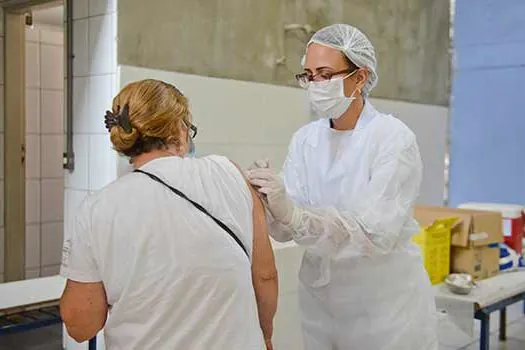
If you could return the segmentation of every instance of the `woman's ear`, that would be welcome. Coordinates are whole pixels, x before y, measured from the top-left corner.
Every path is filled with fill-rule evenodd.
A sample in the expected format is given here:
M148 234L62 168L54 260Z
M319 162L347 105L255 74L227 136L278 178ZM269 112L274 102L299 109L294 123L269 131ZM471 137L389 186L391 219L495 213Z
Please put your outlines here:
M368 74L369 74L367 69L360 69L357 73L357 75L356 86L359 91L361 91L365 85L368 79Z

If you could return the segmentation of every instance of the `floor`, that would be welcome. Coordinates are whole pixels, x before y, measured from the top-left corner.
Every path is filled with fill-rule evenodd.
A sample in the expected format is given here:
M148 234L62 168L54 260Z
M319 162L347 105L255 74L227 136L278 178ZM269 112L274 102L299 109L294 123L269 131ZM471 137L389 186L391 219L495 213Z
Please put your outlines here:
M62 325L55 325L28 332L19 333L6 336L0 336L0 350L62 350Z
M29 332L0 337L0 350L62 350L62 325L56 325ZM525 317L521 317L509 324L507 331L509 339L505 342L499 342L497 330L494 330L491 340L491 344L490 349L499 350L525 350ZM456 334L441 334L440 339L443 344L439 350L475 350L479 349L479 342L475 339L463 346L451 346L451 342L469 342L465 339L460 339L461 337ZM497 321L492 323L497 325ZM521 309L516 310L521 312Z
M490 340L490 349L507 350L525 350L525 318L524 318L509 325L507 331L507 339L504 343L499 341L498 333L496 332L493 333ZM445 346L440 346L440 350L450 350L454 349L467 350L479 350L480 345L478 340L464 347L458 348L449 347Z

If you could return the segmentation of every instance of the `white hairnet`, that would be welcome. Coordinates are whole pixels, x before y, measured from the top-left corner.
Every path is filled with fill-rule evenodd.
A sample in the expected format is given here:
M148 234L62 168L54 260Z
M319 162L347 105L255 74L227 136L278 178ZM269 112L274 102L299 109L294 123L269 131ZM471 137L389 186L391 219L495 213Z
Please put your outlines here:
M308 46L312 43L316 43L322 45L334 48L345 54L351 62L361 68L367 68L369 73L368 80L364 87L363 92L366 96L376 85L378 80L377 69L377 63L375 55L375 50L368 38L358 29L350 25L344 24L334 24L323 28L316 32L309 41Z

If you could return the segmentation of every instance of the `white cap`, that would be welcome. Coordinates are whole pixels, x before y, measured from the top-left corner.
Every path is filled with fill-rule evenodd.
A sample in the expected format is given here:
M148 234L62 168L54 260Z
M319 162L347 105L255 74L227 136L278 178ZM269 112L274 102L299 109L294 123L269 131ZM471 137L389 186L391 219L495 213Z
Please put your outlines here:
M377 68L377 62L375 54L375 50L368 38L359 29L347 24L334 24L321 29L314 34L308 43L307 48L311 43L315 43L334 48L344 53L349 60L360 68L367 68L369 74L368 79L362 91L366 96L377 84L378 79ZM304 64L304 56L303 58L303 66Z

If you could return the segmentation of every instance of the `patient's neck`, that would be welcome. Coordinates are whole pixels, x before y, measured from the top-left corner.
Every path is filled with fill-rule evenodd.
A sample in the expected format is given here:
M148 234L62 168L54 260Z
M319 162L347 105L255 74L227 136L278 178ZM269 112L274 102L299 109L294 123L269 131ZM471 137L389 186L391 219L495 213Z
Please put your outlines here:
M171 149L159 150L155 150L145 153L136 156L130 159L130 161L134 169L138 169L147 163L158 158L166 157L170 157L174 156L183 157L182 152L169 148Z

